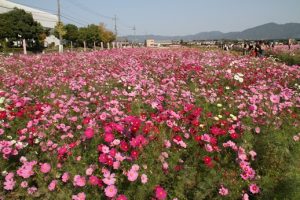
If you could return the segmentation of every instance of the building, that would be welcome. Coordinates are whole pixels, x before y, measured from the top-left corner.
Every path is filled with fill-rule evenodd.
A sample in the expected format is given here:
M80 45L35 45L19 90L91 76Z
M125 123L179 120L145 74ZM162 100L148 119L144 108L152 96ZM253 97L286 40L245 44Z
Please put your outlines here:
M167 47L171 45L172 45L172 41L156 41L153 39L147 39L145 42L145 46L148 47Z
M0 13L3 13L8 12L14 9L15 8L17 8L25 10L27 12L32 14L34 20L40 23L43 27L53 29L57 23L58 21L58 16L44 11L33 8L23 5L15 3L10 1L4 0L0 0Z
M147 39L145 42L146 47L155 47L155 43L154 39Z

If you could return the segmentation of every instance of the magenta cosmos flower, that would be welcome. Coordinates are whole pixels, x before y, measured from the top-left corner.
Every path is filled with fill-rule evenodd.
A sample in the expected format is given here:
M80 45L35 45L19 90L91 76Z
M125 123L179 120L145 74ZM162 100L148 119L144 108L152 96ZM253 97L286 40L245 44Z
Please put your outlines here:
M162 200L166 199L167 195L167 192L164 190L165 189L160 186L157 186L155 190L155 195L158 200Z
M84 133L87 139L89 139L93 138L93 137L95 133L93 129L91 128L87 128Z

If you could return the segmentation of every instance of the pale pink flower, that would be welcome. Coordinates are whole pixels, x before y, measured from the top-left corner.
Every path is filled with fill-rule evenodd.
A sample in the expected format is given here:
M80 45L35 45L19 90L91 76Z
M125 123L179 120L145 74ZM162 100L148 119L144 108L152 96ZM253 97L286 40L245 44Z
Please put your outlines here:
M171 142L169 140L165 140L164 142L164 146L167 148L170 148L171 146Z
M279 103L280 101L280 96L272 94L270 97L270 101L275 104Z
M163 169L166 170L170 167L169 166L167 162L164 162L162 166Z
M132 170L129 170L127 174L128 180L132 182L136 180L138 176L138 172L134 170L130 169Z
M33 195L37 190L37 188L33 186L33 187L28 188L27 190L28 194Z
M102 114L101 112L100 119L100 120L105 121L107 116L107 115L104 111Z
M91 175L92 175L94 170L92 170L94 169L90 167L86 169L86 175L90 176Z
M229 192L227 188L226 188L222 185L220 189L219 190L219 194L223 196L229 195L228 194Z
M14 173L11 172L7 174L5 178L4 185L4 189L7 190L13 190L15 186L16 182L14 179Z
M81 192L81 193L76 194L78 195L72 195L72 200L85 200L86 198L86 197L85 193Z
M26 181L22 181L20 185L22 188L27 188L28 186L28 182Z
M84 187L86 183L86 181L85 177L79 175L75 175L73 181L73 185L76 186L80 187Z
M112 174L107 174L103 175L106 177L103 179L103 182L107 185L114 185L116 180L115 178L115 174L114 173Z
M140 167L138 166L140 165L135 164L133 165L132 165L131 169L137 171L138 171Z
M242 200L249 200L249 195L246 193L244 193L242 197Z
M66 183L69 179L70 177L68 172L65 172L62 176L62 181Z
M50 184L49 183L48 188L50 191L54 191L57 184L57 180L52 180Z
M47 163L44 163L40 165L40 170L42 173L46 173L50 172L51 168L51 165Z
M251 157L252 160L254 160L256 156L257 155L255 151L251 150L250 152L249 150L249 153Z
M24 178L28 178L33 175L34 175L34 171L33 170L34 164L35 166L37 162L35 161L29 162L25 161L21 167L17 170L17 174L20 176Z
M120 165L120 162L119 161L115 161L113 164L113 169L119 169Z
M112 197L116 196L117 192L117 189L114 185L110 185L106 187L105 190L105 194L107 197L114 198Z
M255 130L256 133L260 133L260 128L258 127L256 127Z
M148 178L146 174L142 174L141 177L141 181L144 185L145 184L148 182Z
M213 151L213 147L209 144L205 144L205 150L208 152L212 152Z

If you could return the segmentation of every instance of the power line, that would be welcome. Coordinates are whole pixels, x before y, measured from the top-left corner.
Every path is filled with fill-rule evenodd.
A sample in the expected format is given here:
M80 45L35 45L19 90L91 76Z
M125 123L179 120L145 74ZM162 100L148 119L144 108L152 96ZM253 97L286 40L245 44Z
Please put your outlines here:
M73 22L79 24L83 26L85 26L85 24L78 21L76 20L79 20L75 18L64 14L65 15L60 14L61 18L63 18ZM55 20L46 16L39 15L39 21L50 22L57 22L57 20ZM40 14L48 14L48 13L41 11L25 11L29 13ZM7 7L3 6L0 5L0 7L5 8L10 10L14 10L14 8ZM53 10L49 10L49 11L54 12ZM37 8L40 9L42 8ZM52 14L54 13L49 13ZM41 19L42 18L44 19Z
M111 20L115 18L108 16L107 16L98 12L97 12L93 10L92 10L84 5L78 2L73 0L74 1L69 1L69 3L70 3L85 11L88 11L93 14L99 17L99 16L103 18L110 19L111 19Z
M113 17L105 15L101 13L95 11L89 8L83 4L75 0L71 1L65 1L83 10L95 15L99 17L99 16L105 19L113 20L114 23L113 28L115 32L116 36L118 33L118 29L120 29L120 27L117 26L117 20L119 25L127 29L127 30L131 30L134 28L133 27L126 24L119 20L116 16L116 15ZM91 23L86 20L85 20L80 17L80 19L70 16L72 15L62 14L60 12L60 17L68 20L72 22L80 25L85 26L88 24L90 24ZM26 12L37 13L48 14L47 12L51 12L49 14L58 13L58 9L57 11L36 7L34 7L24 4L19 4L30 8L42 10L40 11L28 11ZM52 22L58 22L54 20L49 18ZM42 21L47 21L45 20L39 20ZM47 17L42 16L42 17L47 18ZM61 21L61 19L57 20L60 21ZM13 8L9 8L7 9L11 9ZM58 1L60 0L56 0ZM121 28L123 30L125 29L123 29Z

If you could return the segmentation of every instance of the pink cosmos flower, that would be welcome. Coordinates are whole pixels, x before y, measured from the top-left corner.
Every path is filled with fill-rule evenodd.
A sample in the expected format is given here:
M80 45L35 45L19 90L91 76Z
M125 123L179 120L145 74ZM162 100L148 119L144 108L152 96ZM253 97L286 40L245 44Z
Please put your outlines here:
M50 184L49 183L48 188L50 191L54 191L57 184L57 180L52 180Z
M33 195L37 190L37 188L33 186L33 187L28 188L27 191L28 194Z
M254 160L256 156L257 155L255 151L251 150L250 152L249 150L250 157L251 155L251 160Z
M295 142L299 141L299 139L300 139L298 135L295 135L294 134L293 139Z
M86 175L90 176L91 175L92 175L94 170L92 170L94 169L90 167L86 169Z
M103 175L106 177L103 179L103 182L107 185L114 185L116 180L115 178L115 174L114 173L112 174L108 173Z
M119 161L115 161L113 164L113 169L119 169L120 165L120 162Z
M148 182L148 178L147 175L143 174L141 176L141 181L144 185L145 184Z
M33 169L34 165L36 165L37 162L35 161L27 162L26 160L21 167L17 170L17 174L22 177L24 178L28 178L33 175L34 175L34 173Z
M86 181L85 177L79 175L75 175L73 181L73 185L76 186L80 187L84 187L86 183Z
M254 194L256 194L260 192L260 188L255 184L251 184L249 187L250 192Z
M213 151L213 147L209 144L206 144L205 146L205 150L208 152L212 152Z
M279 103L280 101L280 96L272 94L270 97L270 101L275 104Z
M62 180L65 184L69 179L69 177L70 177L68 172L65 172L62 176Z
M220 189L219 190L219 194L223 196L229 195L228 194L229 192L227 188L226 188L222 185Z
M86 197L85 193L81 192L81 193L76 194L78 195L72 195L72 200L85 200L86 198Z
M138 166L140 165L135 164L133 165L132 165L131 169L137 171L138 171L140 167Z
M106 187L105 190L105 195L108 197L113 198L117 193L117 189L114 185L110 185Z
M105 121L107 116L107 115L104 111L102 114L101 112L100 119L100 120Z
M40 171L45 174L46 173L50 172L51 168L51 165L47 163L44 163L40 165Z
M249 195L246 193L244 193L242 197L242 200L249 200Z
M167 148L170 148L171 146L171 142L169 140L165 140L164 142L164 146Z
M22 188L27 188L28 186L28 182L26 181L22 181L20 185Z
M7 174L5 178L4 187L5 190L13 190L15 186L16 182L15 180L14 182L14 173L11 172Z
M162 166L163 169L166 170L170 167L169 166L167 162L164 162Z
M155 189L155 195L158 200L162 200L166 199L167 196L167 192L164 190L165 189L160 186L157 186Z
M136 170L130 169L132 170L129 170L127 174L128 180L132 182L136 180L138 177L138 172Z
M256 127L255 130L256 133L260 133L260 128L258 127Z

